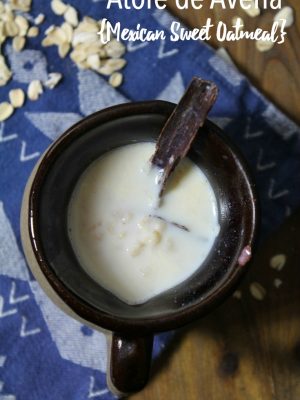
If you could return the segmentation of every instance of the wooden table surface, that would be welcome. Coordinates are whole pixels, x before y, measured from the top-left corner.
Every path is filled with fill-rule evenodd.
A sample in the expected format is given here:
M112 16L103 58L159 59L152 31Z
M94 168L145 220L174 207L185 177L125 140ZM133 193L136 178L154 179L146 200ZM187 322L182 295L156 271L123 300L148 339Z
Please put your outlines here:
M134 400L300 400L300 275L299 271L300 249L300 212L285 224L281 231L267 242L254 259L249 273L241 285L242 299L230 298L223 305L206 317L180 330L169 349L153 367L153 373L148 385L142 392L130 397ZM295 24L288 31L288 38L284 45L276 45L270 52L261 53L256 50L254 43L243 41L222 44L229 52L235 63L261 91L300 124L300 0L291 0L287 3L294 8L296 16ZM169 2L170 9L188 25L192 27L199 27L210 16L216 24L220 19L229 24L233 16L241 16L244 20L246 28L253 30L257 25L269 27L273 11L264 12L260 17L254 19L249 17L240 9L233 11L224 11L216 6L214 11L204 9L200 11L191 10L179 12L173 2ZM249 284L255 281L260 282L266 289L266 298L262 301L254 300L249 291ZM270 258L279 253L284 253L287 257L287 262L281 273L269 267ZM282 279L282 286L278 288L273 287L275 278ZM214 40L211 44L215 47L220 47Z

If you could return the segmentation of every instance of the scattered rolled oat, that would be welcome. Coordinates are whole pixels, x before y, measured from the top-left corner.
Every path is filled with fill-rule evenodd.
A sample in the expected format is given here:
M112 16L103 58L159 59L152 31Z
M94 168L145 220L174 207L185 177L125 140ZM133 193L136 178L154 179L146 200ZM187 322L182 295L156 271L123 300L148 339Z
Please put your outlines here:
M53 24L51 25L45 30L45 34L47 35L51 33L55 28L55 27Z
M110 76L112 74L117 71L121 70L126 64L126 60L124 59L108 59L103 62L103 66L100 67L98 71L104 75Z
M271 50L274 46L274 42L273 42L269 40L260 40L256 41L256 48L261 52L265 52Z
M98 73L110 77L109 82L113 87L117 87L122 84L123 79L123 75L117 71L121 70L126 65L126 61L122 57L126 51L126 47L120 42L113 38L107 43L104 37L105 33L103 31L102 42L97 34L101 28L102 20L97 21L90 17L86 16L79 22L77 10L72 6L60 0L51 0L51 8L55 14L63 16L65 21L58 27L52 25L46 31L46 36L42 42L43 46L57 45L60 57L64 57L70 52L71 59L76 63L79 68L86 69L92 69ZM19 13L30 11L31 4L31 0L8 0L5 4L0 0L0 46L5 43L7 39L12 38L12 47L14 51L22 51L26 43L26 37L35 37L39 35L39 30L38 26L30 26L28 15ZM12 76L12 73L6 64L4 56L0 54L0 86L5 86ZM36 82L32 82L28 88L28 97L32 100L36 100L43 91L43 87ZM45 19L45 14L39 14L33 20L36 25L40 25ZM50 77L45 83L46 87L54 87L61 78L61 76L57 82Z
M61 44L58 47L58 53L61 58L65 58L68 53L69 53L70 49L70 47L71 47L69 43L65 42Z
M114 58L114 59L122 57L125 53L125 49L126 50L123 44L115 39L113 39L104 46L104 48L106 52L108 57Z
M77 11L74 7L70 6L68 6L67 9L64 14L65 21L69 23L71 26L75 27L77 26L79 21L78 20L78 16Z
M79 22L76 9L58 0L53 0L51 4L59 15L63 15L65 20L60 26L51 26L45 31L46 35L41 44L46 47L56 45L60 56L65 57L70 52L70 57L80 69L90 69L106 76L110 77L109 82L115 87L119 86L123 80L122 74L112 75L126 66L126 60L122 58L126 51L124 44L113 38L106 44L102 36L102 42L98 34L101 27L102 21L97 21L90 17L86 16ZM65 12L62 11L66 7Z
M3 86L11 79L12 73L7 66L5 62L4 55L3 57L0 53L0 86Z
M123 77L122 73L118 72L114 72L109 78L109 84L113 87L118 87L122 84L123 78Z
M9 20L4 22L4 28L5 36L8 37L14 37L18 35L19 31L19 30L18 26L14 20Z
M19 31L18 36L22 36L22 37L26 36L27 32L29 28L29 24L27 20L24 16L20 15L17 15L15 19L15 23L16 23L19 29Z
M94 44L98 42L99 38L96 32L79 32L76 30L74 34L72 39L72 43L73 47L75 47L80 44Z
M64 31L66 39L67 42L70 43L72 42L73 34L73 28L68 22L64 22L61 26L61 29Z
M30 82L29 87L28 85L27 95L29 99L34 101L38 99L39 97L43 92L43 88L41 82L38 80L34 80Z
M288 6L284 6L274 17L274 21L279 23L279 26L282 26L284 21L286 21L285 24L285 28L288 28L292 26L294 22L294 12L292 8Z
M33 27L30 27L27 33L27 36L30 37L34 37L38 36L39 32L39 28L35 26L31 26Z
M100 26L98 22L92 18L87 16L84 16L80 24L81 25L77 27L77 32L84 32L97 33L99 30Z
M242 18L237 16L236 16L232 18L232 25L236 25L239 21L239 26L240 28L238 29L242 29L244 26L244 22Z
M53 26L52 28L51 26L51 31L49 28L48 31L47 36L43 39L42 44L44 47L55 45L59 47L65 43L67 43L67 38L66 34L62 28Z
M278 254L274 256L270 259L270 267L278 271L281 271L285 265L286 261L286 255L284 254Z
M100 67L101 63L99 55L95 54L92 54L87 57L86 62L88 67L94 70L98 70Z
M237 299L241 299L242 297L242 292L240 290L236 290L233 294L232 296Z
M13 113L14 109L12 105L10 103L6 102L2 102L1 104L0 102L0 122L1 122L9 118Z
M23 15L18 12L30 12L31 0L8 0L5 4L0 0L0 86L5 86L12 76L12 73L5 61L4 55L1 55L1 46L11 37L13 50L17 52L21 51L24 47L26 43L26 36L31 37L36 37L39 33L39 28L36 26L31 26L28 20L29 16L25 14ZM14 108L22 107L25 100L25 92L21 89L14 89L9 92L10 102L2 102L0 105L0 121L6 120L13 114ZM73 29L69 24L65 23L62 31L61 40L57 39L57 31L56 34L56 40L59 47L59 52L62 57L69 52L70 45L65 44L66 41L71 42L73 35ZM28 98L32 100L37 100L40 95L44 90L40 81L32 81L29 85L27 89ZM58 73L51 73L44 85L49 88L54 88L62 78L62 75ZM45 17L43 14L39 14L34 20L35 25L39 25L44 21ZM53 26L46 31L53 31L55 27ZM65 5L65 9L62 14L70 7Z
M87 56L87 55L82 49L82 51L78 49L76 51L76 49L72 51L70 55L70 57L81 69L81 65L80 64L86 60ZM87 66L86 67L87 69Z
M15 36L12 43L13 49L17 52L19 52L24 48L26 41L25 37L21 36Z
M37 25L39 25L43 23L45 19L45 15L41 13L34 19L34 23Z
M6 39L6 38L4 30L4 25L3 21L0 21L0 46Z
M51 8L54 13L54 14L59 15L63 15L66 11L68 7L66 4L59 0L52 0L51 3Z
M31 0L9 0L7 4L11 7L12 10L17 10L26 12L30 11L31 5Z
M9 91L9 97L11 105L15 108L19 108L23 106L25 99L25 95L23 90L21 89L13 89Z
M250 6L250 7L246 9L242 9L251 17L256 17L260 15L260 8L258 7L256 7L255 0L248 0L247 2Z
M52 89L59 83L62 78L62 74L61 73L53 72L54 73L49 73L48 76L47 80L43 83L46 88Z
M266 294L266 290L265 289L262 285L257 282L252 282L254 283L251 283L249 288L250 290L250 292L253 297L254 298L259 301L261 301L265 298Z
M274 286L274 287L279 288L282 284L283 283L281 279L277 278L276 279L275 278L273 282Z

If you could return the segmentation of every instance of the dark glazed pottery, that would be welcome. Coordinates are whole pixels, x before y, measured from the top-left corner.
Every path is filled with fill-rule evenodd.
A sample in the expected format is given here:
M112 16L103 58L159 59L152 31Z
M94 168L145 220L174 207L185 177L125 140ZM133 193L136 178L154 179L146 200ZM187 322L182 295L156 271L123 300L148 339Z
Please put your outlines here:
M88 165L105 152L113 148L131 143L146 141L155 141L164 123L174 108L173 104L160 101L151 102L134 103L117 106L98 112L84 119L72 127L51 146L44 156L32 179L32 183L28 190L28 208L23 211L27 231L35 259L41 272L56 293L78 316L91 323L118 334L112 337L110 376L113 386L123 393L127 393L139 390L145 385L150 364L153 333L176 328L193 320L206 313L230 293L246 269L247 251L252 248L256 224L256 196L246 165L239 153L224 136L219 128L208 120L200 131L188 155L196 163L200 166L212 184L218 201L219 212L220 232L213 248L203 266L186 281L139 306L131 306L126 304L100 286L88 276L78 263L69 241L66 223L69 199L78 178Z

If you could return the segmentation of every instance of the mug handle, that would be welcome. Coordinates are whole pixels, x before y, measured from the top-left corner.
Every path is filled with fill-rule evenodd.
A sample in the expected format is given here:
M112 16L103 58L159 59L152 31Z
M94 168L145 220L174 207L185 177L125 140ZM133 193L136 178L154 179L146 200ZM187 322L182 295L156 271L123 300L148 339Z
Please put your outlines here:
M131 335L121 335L117 333L112 333L110 347L109 368L108 373L109 383L112 390L118 394L128 394L140 391L146 384L148 380L150 371L153 342L153 335L149 336L138 337Z

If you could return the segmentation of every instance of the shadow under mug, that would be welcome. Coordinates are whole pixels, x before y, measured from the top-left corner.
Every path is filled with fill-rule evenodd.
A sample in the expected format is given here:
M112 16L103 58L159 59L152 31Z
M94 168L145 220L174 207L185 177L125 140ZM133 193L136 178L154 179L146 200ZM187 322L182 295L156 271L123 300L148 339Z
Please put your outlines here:
M133 393L143 388L148 379L154 333L177 328L205 314L230 294L245 271L249 253L253 245L257 220L255 191L244 161L240 154L224 136L219 128L209 121L201 129L188 155L205 173L213 187L218 204L220 232L211 251L201 267L187 280L140 305L132 306L125 303L94 281L81 267L72 249L67 233L67 210L71 194L81 174L92 162L110 149L136 142L155 141L162 127L174 108L173 104L161 100L120 105L103 110L85 118L69 129L50 146L33 171L25 189L21 215L21 230L23 247L29 265L35 277L52 300L70 315L91 326L110 332L109 364L107 373L109 386L118 394Z

